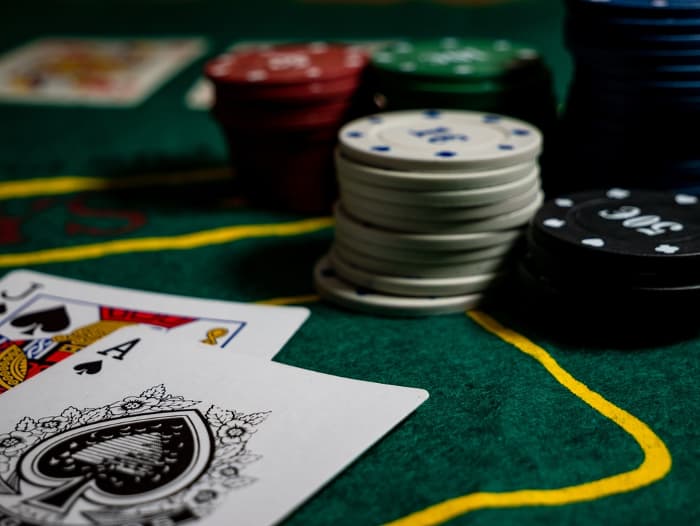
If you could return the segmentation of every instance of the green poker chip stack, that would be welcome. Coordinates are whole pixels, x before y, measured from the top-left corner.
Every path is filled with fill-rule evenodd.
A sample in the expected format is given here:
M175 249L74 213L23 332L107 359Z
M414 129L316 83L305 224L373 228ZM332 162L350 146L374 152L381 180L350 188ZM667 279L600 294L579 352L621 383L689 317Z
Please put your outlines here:
M378 103L386 110L433 108L458 109L498 113L513 116L530 122L544 130L548 129L556 119L556 105L550 72L539 53L531 47L506 40L444 38L436 40L394 42L377 49L372 56L371 63Z

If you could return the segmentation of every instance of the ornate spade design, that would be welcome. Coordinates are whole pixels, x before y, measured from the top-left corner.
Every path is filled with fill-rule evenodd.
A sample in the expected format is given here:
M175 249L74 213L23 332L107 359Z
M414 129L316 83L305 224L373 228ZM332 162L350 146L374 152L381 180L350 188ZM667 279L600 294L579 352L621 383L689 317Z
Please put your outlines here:
M22 333L28 335L33 335L36 330L39 329L45 332L58 332L68 327L71 323L65 306L63 305L57 307L25 314L12 320L11 325L18 328L24 328Z
M174 494L196 481L209 466L213 451L213 437L202 415L195 409L137 415L97 422L62 432L40 443L25 454L19 465L20 477L31 483L48 489L44 492L29 499L25 503L63 514L67 514L80 498L107 506L132 506Z

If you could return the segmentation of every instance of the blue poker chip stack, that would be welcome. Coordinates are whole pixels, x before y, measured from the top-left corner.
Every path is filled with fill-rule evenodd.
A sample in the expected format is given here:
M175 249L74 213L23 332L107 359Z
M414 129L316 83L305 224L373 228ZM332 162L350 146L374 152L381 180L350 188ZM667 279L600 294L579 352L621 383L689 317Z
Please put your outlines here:
M568 191L612 184L700 193L700 152L696 133L691 133L700 114L700 0L565 0L567 5L566 42L574 60L575 71L561 125L562 161L570 171L551 183L555 189Z

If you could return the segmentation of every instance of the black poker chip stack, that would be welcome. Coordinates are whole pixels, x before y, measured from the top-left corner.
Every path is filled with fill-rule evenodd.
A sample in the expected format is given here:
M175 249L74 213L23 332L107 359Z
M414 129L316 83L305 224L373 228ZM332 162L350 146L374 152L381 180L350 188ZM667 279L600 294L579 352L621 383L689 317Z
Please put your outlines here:
M700 155L696 133L690 131L700 115L700 0L566 0L565 40L574 62L574 72L559 132L561 142L558 152L560 171L556 187L560 190L573 191L610 185L624 185L651 189L681 191L700 196Z
M548 321L567 322L562 326L595 331L606 329L606 334L630 340L639 335L664 336L664 331L696 330L700 325L697 313L700 306L700 198L689 194L648 191L615 188L604 191L590 191L560 197L549 201L539 210L529 228L527 253L519 265L519 281L529 300L536 298Z

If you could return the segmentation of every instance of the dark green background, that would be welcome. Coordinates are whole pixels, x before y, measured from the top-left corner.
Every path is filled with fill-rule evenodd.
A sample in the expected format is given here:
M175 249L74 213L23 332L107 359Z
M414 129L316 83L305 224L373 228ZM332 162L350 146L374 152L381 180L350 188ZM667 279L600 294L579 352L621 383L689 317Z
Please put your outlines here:
M556 383L536 362L483 330L462 314L415 320L378 318L347 312L322 303L311 303L311 318L276 358L283 362L338 375L426 388L432 397L412 416L291 517L290 525L375 524L395 519L439 501L476 491L506 491L524 488L554 488L593 480L635 468L643 458L634 440ZM237 40L275 38L330 39L444 35L506 37L526 41L541 49L556 74L557 93L564 95L571 67L561 41L562 7L553 0L507 2L492 6L472 7L420 2L403 2L382 6L267 1L251 2L128 1L76 2L17 2L4 7L0 49L7 50L30 39L47 35L202 35L208 39L212 55ZM451 521L452 525L619 524L699 524L700 448L697 339L657 347L621 350L611 344L589 347L574 333L563 344L555 341L544 318L536 325L522 321L504 303L492 313L547 349L575 377L648 424L665 441L673 457L673 470L661 483L627 494L571 506L478 511ZM109 109L0 105L0 177L3 181L63 175L119 176L216 166L225 164L225 149L217 128L206 112L188 110L183 96L199 75L203 58L179 73L142 105L129 109ZM246 240L189 251L162 251L32 267L39 271L128 287L229 300L252 301L311 293L310 268L332 240L331 229L303 236ZM111 229L114 220L76 217L68 208L77 199L94 209L129 210L145 214L148 224L122 237L180 234L227 225L295 220L301 217L231 205L227 182L176 188L155 188L0 201L0 218L22 218L22 241L0 244L2 254L104 241L115 236L66 235L67 224L76 222ZM583 326L580 334L596 333L595 327Z

